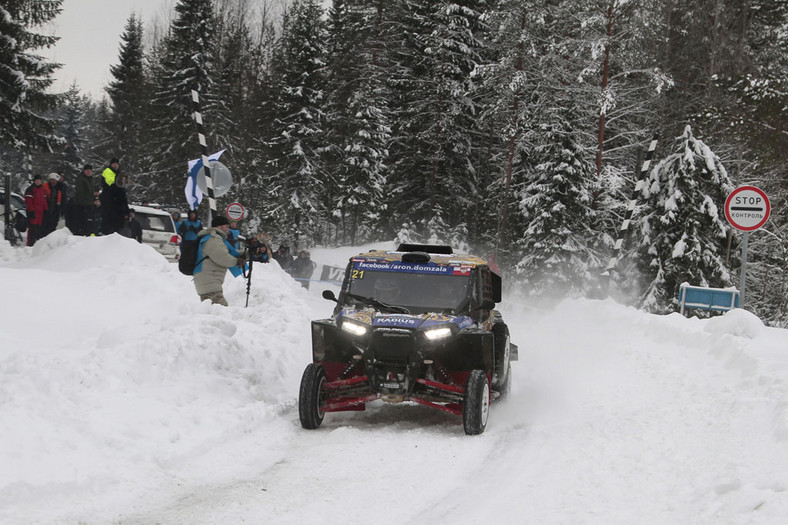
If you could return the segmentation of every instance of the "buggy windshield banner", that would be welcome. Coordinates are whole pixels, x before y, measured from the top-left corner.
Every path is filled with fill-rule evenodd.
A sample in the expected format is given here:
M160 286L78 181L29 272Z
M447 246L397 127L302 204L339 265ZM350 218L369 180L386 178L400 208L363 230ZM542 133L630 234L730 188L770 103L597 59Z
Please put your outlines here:
M397 261L391 262L382 262L356 261L353 266L354 270L361 271L390 272L411 273L437 275L458 276L470 276L471 266L454 266L438 265L434 263L405 263Z

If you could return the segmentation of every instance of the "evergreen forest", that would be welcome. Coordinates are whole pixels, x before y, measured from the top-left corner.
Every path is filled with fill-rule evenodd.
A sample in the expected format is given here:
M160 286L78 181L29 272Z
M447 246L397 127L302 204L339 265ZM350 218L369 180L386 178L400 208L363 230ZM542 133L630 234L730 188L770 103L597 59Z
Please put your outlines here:
M58 39L48 31L64 0L1 0L0 5L0 174L11 177L13 191L22 193L34 174L61 170L69 183L86 162L102 169L111 157L120 157L132 200L185 211L186 163L200 155L190 89L198 90L209 153L225 149L221 161L232 170L234 183L218 207L238 201L248 209L242 232L267 232L298 247L368 243L393 239L454 245L494 260L512 288L536 301L573 297L611 297L654 313L676 312L679 284L719 287L739 286L742 234L729 226L724 213L725 198L736 186L753 185L763 189L771 200L771 220L750 235L747 268L747 308L771 325L788 327L788 128L788 0L176 0L171 18L148 27L132 12L127 17L105 97L93 101L75 84L63 94L50 89L58 67L40 55ZM656 138L656 149L644 170L649 144Z

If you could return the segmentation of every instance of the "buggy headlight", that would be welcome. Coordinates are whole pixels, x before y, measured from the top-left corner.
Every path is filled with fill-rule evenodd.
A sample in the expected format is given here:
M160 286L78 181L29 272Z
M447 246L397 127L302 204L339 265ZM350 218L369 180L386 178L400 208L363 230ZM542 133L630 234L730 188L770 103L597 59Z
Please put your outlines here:
M441 339L448 337L452 335L452 330L448 326L444 326L431 329L424 331L424 335L428 340L433 341Z
M342 330L347 332L355 336L363 336L368 332L368 328L364 325L355 322L344 320L341 326Z

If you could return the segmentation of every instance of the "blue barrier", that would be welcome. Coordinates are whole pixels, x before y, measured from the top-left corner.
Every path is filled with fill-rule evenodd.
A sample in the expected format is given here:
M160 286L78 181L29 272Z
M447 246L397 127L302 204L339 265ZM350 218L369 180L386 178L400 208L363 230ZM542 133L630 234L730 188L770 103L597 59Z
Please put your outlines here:
M724 289L693 286L686 283L681 283L679 294L680 312L683 315L686 308L704 309L718 311L728 311L739 306L739 291L734 288Z

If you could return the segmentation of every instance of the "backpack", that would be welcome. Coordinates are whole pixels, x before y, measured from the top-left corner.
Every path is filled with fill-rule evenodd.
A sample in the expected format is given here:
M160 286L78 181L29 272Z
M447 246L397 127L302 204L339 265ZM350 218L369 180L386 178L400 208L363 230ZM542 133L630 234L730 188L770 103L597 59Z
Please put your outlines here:
M178 263L178 267L180 272L185 275L194 275L194 268L208 257L206 255L198 261L197 258L198 251L201 241L195 241L193 242L189 242L183 243L182 248L181 256Z

